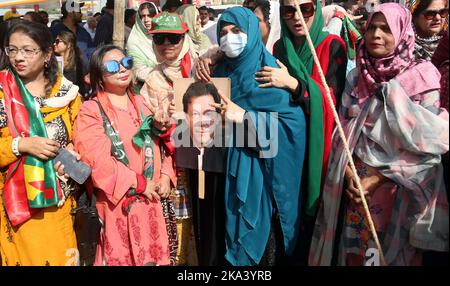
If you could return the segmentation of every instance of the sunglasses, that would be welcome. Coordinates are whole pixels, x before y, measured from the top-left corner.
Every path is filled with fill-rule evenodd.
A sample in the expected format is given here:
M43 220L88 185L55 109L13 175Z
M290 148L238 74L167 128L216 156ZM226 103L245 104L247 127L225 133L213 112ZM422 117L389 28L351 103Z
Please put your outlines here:
M280 6L280 10L281 16L284 20L287 20L292 19L297 11L295 7L296 6L285 5L284 6ZM310 2L308 3L304 3L299 5L300 7L300 11L301 11L304 18L308 18L314 15L315 11L314 3Z
M132 58L127 56L128 57L124 57L120 62L115 60L111 60L106 62L104 65L104 71L108 72L106 73L114 74L118 73L120 70L120 65L122 65L125 69L129 70L132 69L133 65L133 60Z
M169 33L165 34L154 34L153 36L153 40L156 45L160 45L164 44L166 38L169 40L170 44L174 45L179 43L184 36L185 35L180 34L176 34Z
M56 39L55 41L55 45L58 45L60 43L66 43L64 41L60 39Z
M437 15L438 14L439 14L441 18L445 18L448 16L449 12L449 8L443 8L445 9L437 10L427 10L423 12L423 14L426 20L430 20L434 19Z

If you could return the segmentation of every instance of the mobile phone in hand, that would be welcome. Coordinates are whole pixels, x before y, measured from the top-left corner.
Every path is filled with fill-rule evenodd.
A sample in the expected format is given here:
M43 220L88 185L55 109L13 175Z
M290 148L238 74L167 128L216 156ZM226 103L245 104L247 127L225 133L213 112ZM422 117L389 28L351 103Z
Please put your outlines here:
M77 160L76 156L75 156L67 150L63 148L60 148L57 155L53 160L54 163L61 162L62 165L64 165L64 170L66 174L76 182L81 185L87 180L91 173L91 168L87 164L82 161Z

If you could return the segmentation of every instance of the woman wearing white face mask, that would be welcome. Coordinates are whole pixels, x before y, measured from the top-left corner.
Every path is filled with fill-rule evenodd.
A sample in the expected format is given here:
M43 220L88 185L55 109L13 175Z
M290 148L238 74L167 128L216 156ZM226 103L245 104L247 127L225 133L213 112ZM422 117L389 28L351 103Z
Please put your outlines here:
M134 64L133 71L139 81L145 82L145 81L152 70L157 64L156 56L153 47L153 41L152 36L149 32L151 25L152 18L158 13L158 10L154 3L150 2L145 2L140 5L137 16L136 22L130 34L127 44L127 50L129 55L133 57Z
M260 136L265 136L268 129L271 140L276 146L271 145L266 149L260 148L259 152L246 147L235 146L229 149L226 176L225 196L226 216L226 259L233 265L267 265L283 264L293 253L299 234L300 209L301 195L300 186L305 146L305 121L302 109L289 103L289 92L278 88L260 89L253 75L263 66L277 67L275 59L265 48L260 35L258 19L249 9L235 7L224 11L218 23L219 29L220 48L225 55L214 71L213 76L220 77L229 77L231 81L231 100L225 100L225 114L227 119L237 122L246 122L256 130L258 146L262 146Z
M247 44L247 35L241 31L237 26L232 27L229 24L228 29L225 35L220 38L220 50L224 53L226 57L231 58L236 58L242 53L245 48ZM222 35L222 30L221 33Z

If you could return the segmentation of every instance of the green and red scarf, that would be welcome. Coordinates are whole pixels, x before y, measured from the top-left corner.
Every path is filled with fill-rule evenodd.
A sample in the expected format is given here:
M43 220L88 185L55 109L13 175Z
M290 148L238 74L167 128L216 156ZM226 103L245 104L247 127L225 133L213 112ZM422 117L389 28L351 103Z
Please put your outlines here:
M302 80L306 85L307 91L304 96L309 98L309 113L306 113L309 124L308 132L307 177L307 186L305 207L307 215L314 217L317 209L317 206L321 191L322 172L326 167L331 146L331 136L334 125L334 120L332 116L330 108L325 95L324 87L320 84L320 78L315 78L315 68L312 53L306 41L300 47L295 48L293 38L285 22L281 21L281 36L279 41L275 45L275 56L289 69L289 74L298 79ZM325 57L324 61L328 61L329 57L329 52L319 53L323 48L328 49L331 39L328 32L323 31L323 27L324 23L320 1L316 0L316 10L313 22L309 30L310 35L319 57L322 55Z
M350 60L354 60L356 57L356 46L358 42L362 37L360 33L353 23L348 17L344 17L343 20L343 39L345 42L347 50L347 55Z
M145 153L144 174L143 174L147 179L152 180L154 172L154 158L153 153L154 143L152 138L161 136L161 132L152 125L153 119L152 115L146 117L142 111L138 106L135 99L135 96L130 89L128 92L128 96L135 110L138 115L140 127L136 134L133 137L133 142L139 149L143 149ZM118 161L127 166L129 165L129 159L124 147L118 131L115 130L111 122L113 121L118 122L114 109L110 101L103 91L100 91L97 95L97 99L94 99L98 104L103 123L104 130L111 142L111 155ZM141 194L136 192L135 188L131 188L126 195L126 199L123 201L122 206L123 211L127 214L129 213L133 203L139 200L145 200L145 197Z
M62 192L58 183L52 160L44 161L28 154L24 154L14 163L10 164L7 175L4 187L3 198L7 214L11 224L16 226L25 222L31 218L39 209L56 206L62 197ZM0 72L0 83L4 93L5 107L7 115L10 135L14 137L20 136L25 137L48 137L47 132L42 115L40 111L40 107L33 97L26 88L17 74L11 70L5 70Z

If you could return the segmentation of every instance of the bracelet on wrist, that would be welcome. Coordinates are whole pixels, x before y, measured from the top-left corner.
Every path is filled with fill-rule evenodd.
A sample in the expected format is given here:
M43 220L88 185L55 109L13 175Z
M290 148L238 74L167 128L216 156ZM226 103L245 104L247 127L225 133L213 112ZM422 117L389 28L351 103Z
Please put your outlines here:
M19 151L19 142L21 138L19 135L18 137L16 137L12 140L12 144L11 145L12 151L15 156L20 157L21 155L21 153Z

